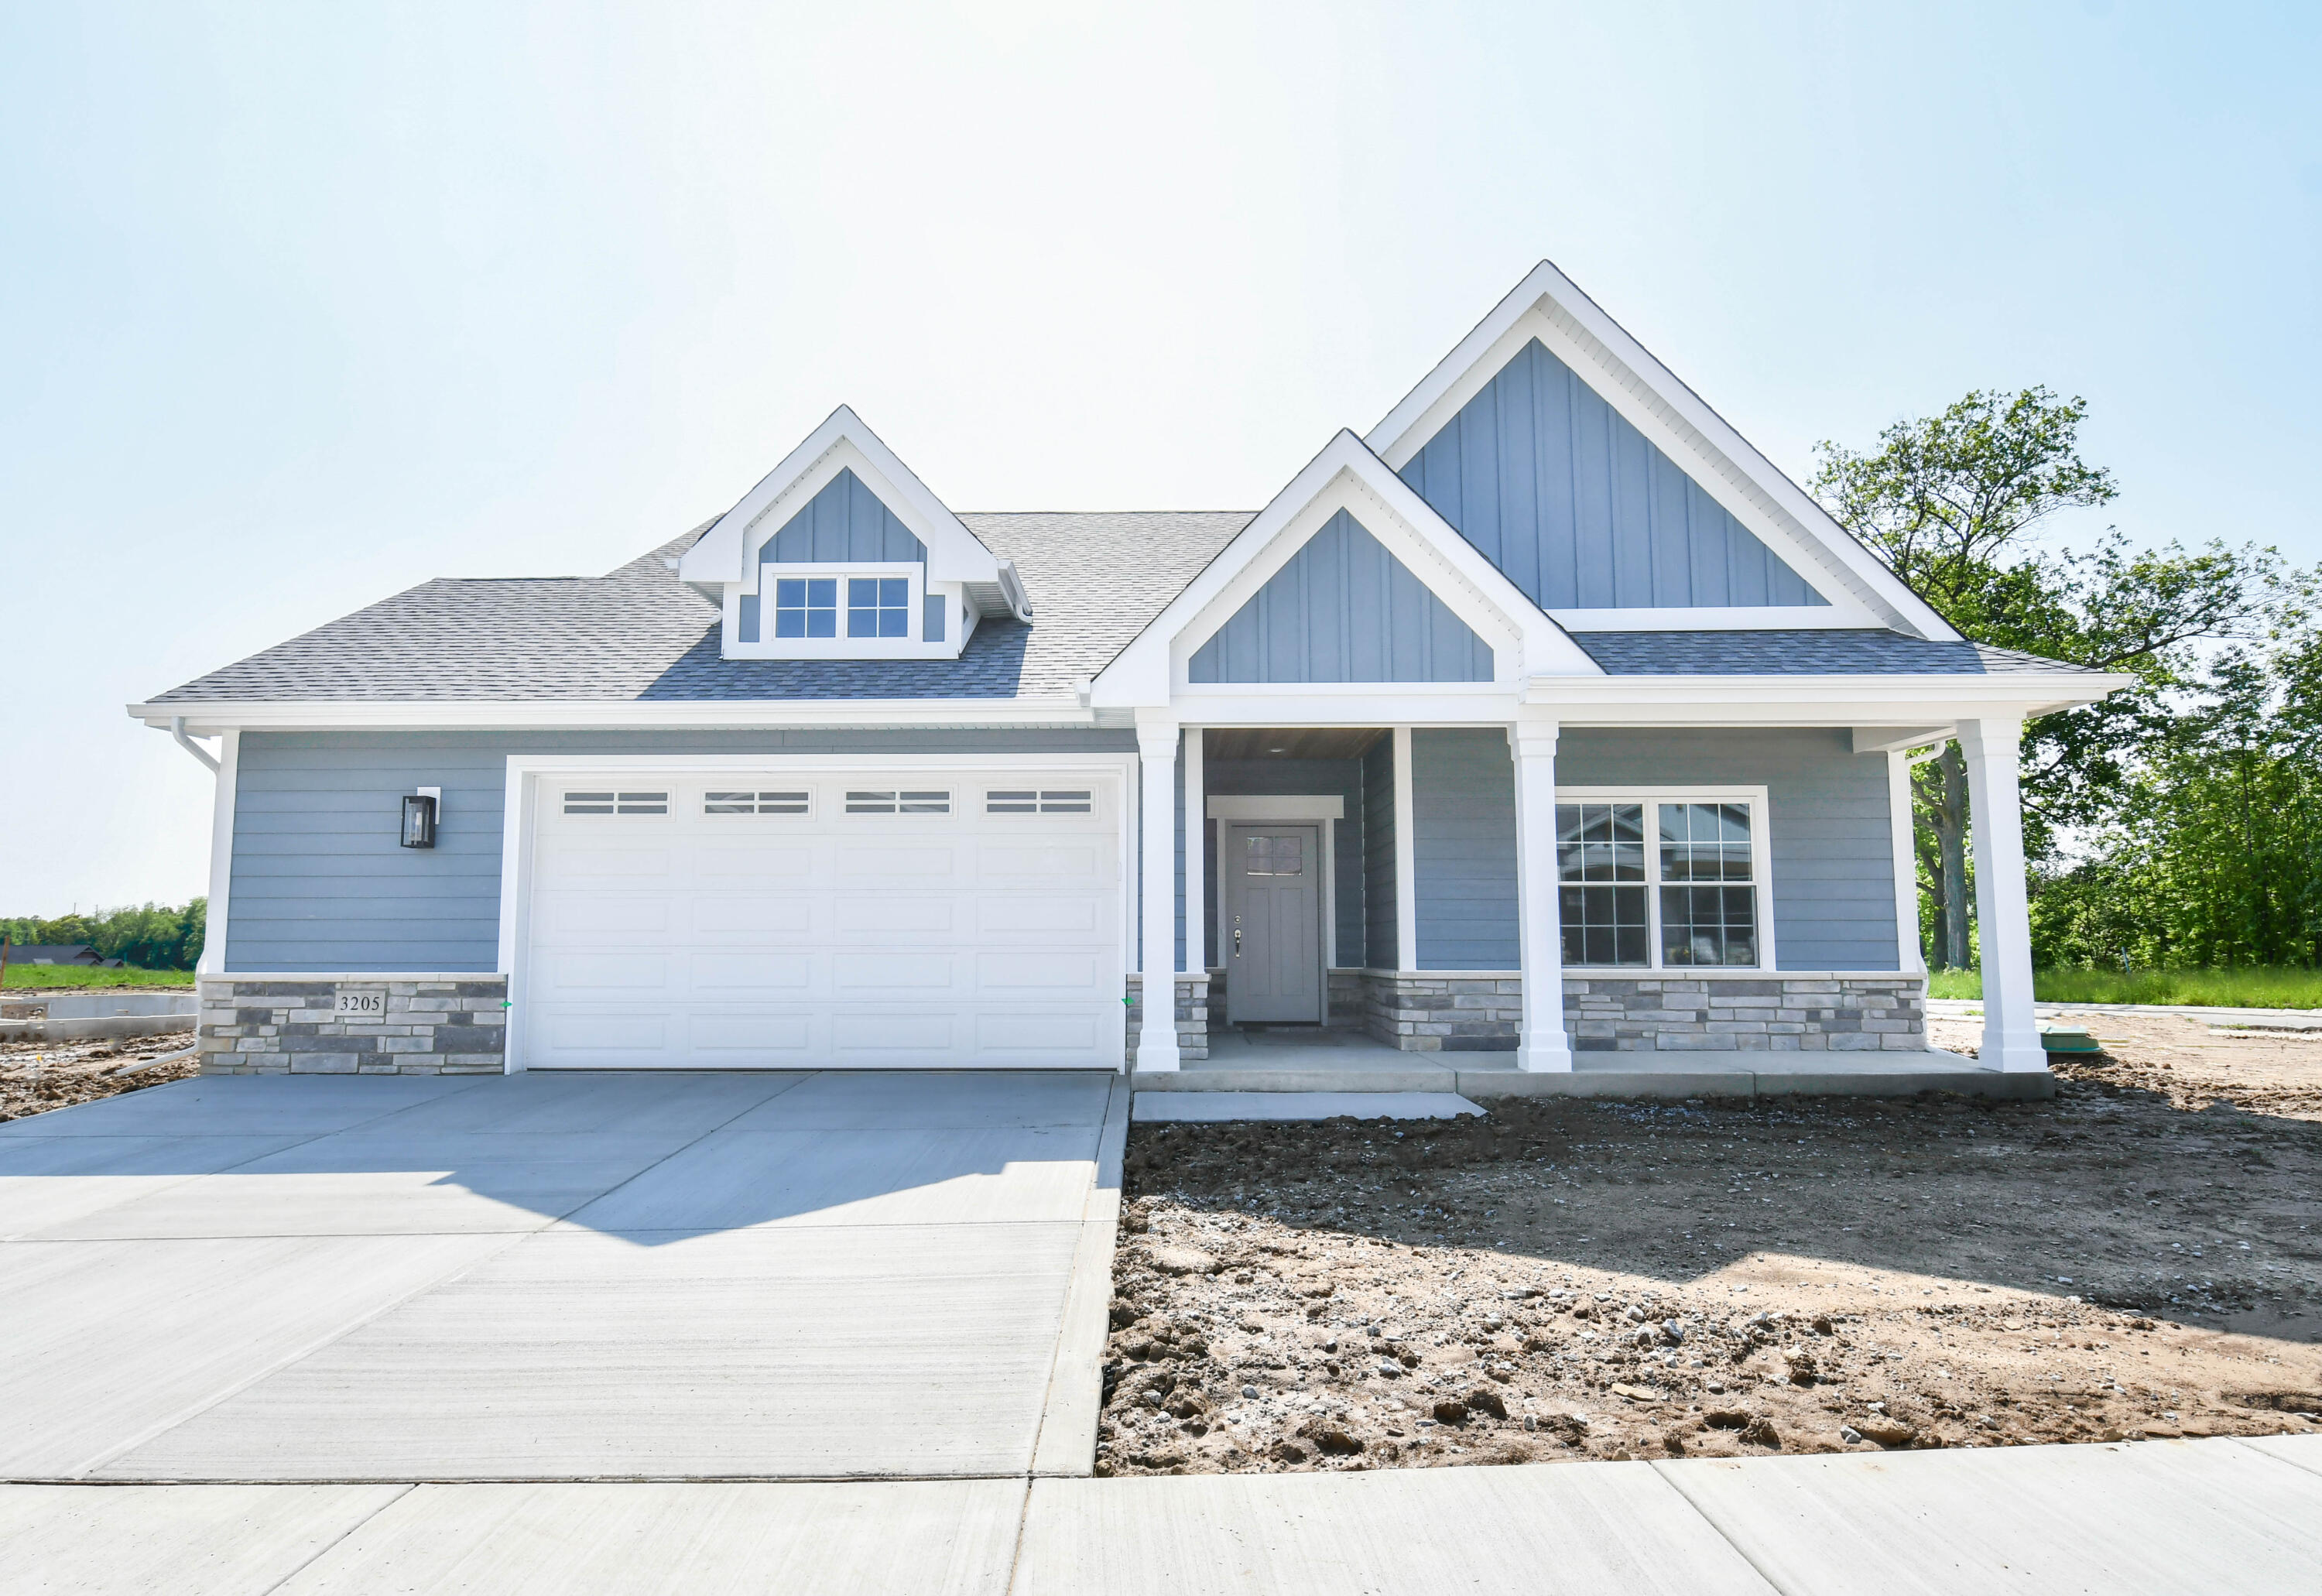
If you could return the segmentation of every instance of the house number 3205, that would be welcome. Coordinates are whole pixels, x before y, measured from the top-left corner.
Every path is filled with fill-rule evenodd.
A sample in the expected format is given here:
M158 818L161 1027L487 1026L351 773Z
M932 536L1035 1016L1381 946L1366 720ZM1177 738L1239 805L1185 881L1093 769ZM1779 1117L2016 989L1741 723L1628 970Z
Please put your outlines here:
M343 991L336 994L335 1014L341 1016L379 1016L385 1013L385 994L378 992L350 992Z

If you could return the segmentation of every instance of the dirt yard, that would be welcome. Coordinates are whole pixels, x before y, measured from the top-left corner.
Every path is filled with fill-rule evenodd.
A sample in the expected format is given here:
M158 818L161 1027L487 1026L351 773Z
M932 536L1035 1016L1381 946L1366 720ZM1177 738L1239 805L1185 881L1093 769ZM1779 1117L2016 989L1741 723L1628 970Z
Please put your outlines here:
M187 1030L142 1037L58 1042L0 1042L0 1122L197 1075L198 1062L191 1058L123 1076L113 1073L123 1065L193 1045L193 1031L189 1021Z
M2322 1431L2322 1037L2225 1034L2176 1017L2104 1017L2089 1021L2108 1051L2070 1064L2053 1102L1996 1103L1948 1097L1636 1103L1501 1099L1484 1120L1133 1127L1097 1472L1135 1473L1398 1466ZM1971 1051L1976 1026L1936 1021L1936 1044Z

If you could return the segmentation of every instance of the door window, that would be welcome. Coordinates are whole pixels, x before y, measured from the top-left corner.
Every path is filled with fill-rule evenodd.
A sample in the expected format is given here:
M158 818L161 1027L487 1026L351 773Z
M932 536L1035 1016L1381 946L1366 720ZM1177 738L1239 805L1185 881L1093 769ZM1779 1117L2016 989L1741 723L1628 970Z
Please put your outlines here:
M1302 834L1280 835L1251 835L1247 840L1246 874L1253 876L1293 877L1303 875L1304 864Z

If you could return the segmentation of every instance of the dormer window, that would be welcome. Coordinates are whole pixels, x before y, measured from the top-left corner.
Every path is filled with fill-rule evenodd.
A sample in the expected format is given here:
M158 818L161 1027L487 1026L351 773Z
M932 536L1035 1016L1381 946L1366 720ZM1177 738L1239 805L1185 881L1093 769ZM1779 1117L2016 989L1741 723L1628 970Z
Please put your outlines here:
M1012 564L999 559L847 410L843 407L700 537L677 562L679 579L721 607L718 651L727 660L858 661L956 659L987 616L1029 624L1031 609Z
M812 579L778 579L775 582L775 637L780 638L836 638L838 578L816 578ZM850 629L851 635L867 634Z
M904 638L910 636L910 582L907 578L847 578L847 635L851 637Z

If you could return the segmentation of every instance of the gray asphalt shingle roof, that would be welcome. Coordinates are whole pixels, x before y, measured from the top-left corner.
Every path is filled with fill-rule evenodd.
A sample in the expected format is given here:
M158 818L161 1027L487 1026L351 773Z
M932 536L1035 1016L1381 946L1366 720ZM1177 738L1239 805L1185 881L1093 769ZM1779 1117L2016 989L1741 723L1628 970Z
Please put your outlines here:
M1098 672L1249 520L1243 512L968 514L961 518L999 557L1015 561L1035 611L1033 624L984 620L956 661L727 661L718 657L717 608L677 579L663 562L687 550L705 528L698 528L599 578L434 579L163 694L154 703L217 700L631 700L1069 698L1075 682Z
M1586 632L1573 634L1580 646L1609 673L1619 675L1696 674L1925 674L2007 675L2085 674L2083 668L2051 659L1976 643L1930 641L1884 629Z
M434 579L160 695L154 704L224 700L592 701L1069 698L1075 683L1100 671L1249 521L1242 512L969 514L961 518L1001 558L1015 561L1034 608L1034 622L983 621L956 661L727 661L718 656L717 608L678 580L664 562L685 551L707 526L676 538L599 578ZM1576 634L1579 644L1611 674L2076 674L2069 664L1979 644L1931 642L1882 630L1594 633Z

